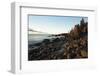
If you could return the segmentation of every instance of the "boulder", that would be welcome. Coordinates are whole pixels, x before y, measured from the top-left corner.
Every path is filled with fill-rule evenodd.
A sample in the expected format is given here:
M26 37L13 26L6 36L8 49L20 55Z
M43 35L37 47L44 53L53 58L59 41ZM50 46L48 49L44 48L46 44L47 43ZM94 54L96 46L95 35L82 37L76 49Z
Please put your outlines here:
M50 42L50 40L48 39L44 39L42 42L42 43L49 44Z

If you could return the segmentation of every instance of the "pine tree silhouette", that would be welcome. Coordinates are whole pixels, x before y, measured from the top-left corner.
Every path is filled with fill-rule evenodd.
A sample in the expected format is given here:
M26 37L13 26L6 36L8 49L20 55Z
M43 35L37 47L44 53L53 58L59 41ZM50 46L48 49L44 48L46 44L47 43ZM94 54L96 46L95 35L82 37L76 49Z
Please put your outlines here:
M80 25L84 25L84 22L85 24L83 17L81 21L80 20Z

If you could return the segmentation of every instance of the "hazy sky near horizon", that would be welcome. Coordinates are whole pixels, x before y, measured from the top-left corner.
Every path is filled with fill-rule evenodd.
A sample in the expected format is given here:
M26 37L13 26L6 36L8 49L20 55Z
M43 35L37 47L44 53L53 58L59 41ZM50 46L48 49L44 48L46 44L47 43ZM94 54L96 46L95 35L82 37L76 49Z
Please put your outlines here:
M36 15L29 15L29 29L33 29L34 30L43 32L51 34L68 33L66 32L69 32L76 24L80 24L80 21L82 18L86 21L84 22L88 22L88 17L73 16L44 16L40 15L42 16Z

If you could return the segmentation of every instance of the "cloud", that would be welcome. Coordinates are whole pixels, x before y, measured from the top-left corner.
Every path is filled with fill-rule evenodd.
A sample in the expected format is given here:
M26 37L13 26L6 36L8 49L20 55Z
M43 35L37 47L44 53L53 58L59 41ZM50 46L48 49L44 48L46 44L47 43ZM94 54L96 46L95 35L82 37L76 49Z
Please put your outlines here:
M36 33L43 34L47 34L47 33L39 31L34 30L30 28L28 30L29 33Z
M34 32L38 32L34 30L30 28L29 27L28 31Z

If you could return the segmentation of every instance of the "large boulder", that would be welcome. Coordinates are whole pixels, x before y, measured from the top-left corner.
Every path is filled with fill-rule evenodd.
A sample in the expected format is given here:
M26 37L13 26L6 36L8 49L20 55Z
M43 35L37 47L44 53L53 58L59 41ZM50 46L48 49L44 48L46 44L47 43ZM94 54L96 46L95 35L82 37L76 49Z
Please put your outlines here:
M59 42L60 40L60 38L57 38L53 39L53 42Z
M47 44L51 43L50 42L50 40L48 39L44 39L42 42L42 43Z

